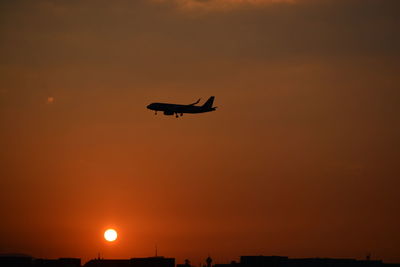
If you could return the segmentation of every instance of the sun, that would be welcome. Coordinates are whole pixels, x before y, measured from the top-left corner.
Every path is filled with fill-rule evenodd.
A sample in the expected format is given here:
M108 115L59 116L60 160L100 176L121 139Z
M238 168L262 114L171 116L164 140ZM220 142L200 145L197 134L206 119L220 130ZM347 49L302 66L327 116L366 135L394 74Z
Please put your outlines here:
M104 233L104 237L106 241L110 242L114 242L117 239L118 235L116 231L117 230L111 229L107 229Z

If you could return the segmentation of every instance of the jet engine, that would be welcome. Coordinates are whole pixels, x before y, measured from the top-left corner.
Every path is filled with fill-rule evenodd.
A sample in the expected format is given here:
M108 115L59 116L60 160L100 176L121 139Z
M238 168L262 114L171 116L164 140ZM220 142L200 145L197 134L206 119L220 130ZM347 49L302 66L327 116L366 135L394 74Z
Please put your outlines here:
M174 115L174 112L170 111L164 111L164 115Z

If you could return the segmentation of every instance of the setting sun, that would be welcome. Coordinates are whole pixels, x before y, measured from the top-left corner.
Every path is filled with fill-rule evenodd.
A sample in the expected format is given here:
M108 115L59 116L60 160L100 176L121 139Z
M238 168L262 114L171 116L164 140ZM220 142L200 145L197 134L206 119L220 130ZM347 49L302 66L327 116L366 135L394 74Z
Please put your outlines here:
M108 242L112 242L116 240L118 235L116 231L117 230L111 229L107 229L104 233L104 237Z

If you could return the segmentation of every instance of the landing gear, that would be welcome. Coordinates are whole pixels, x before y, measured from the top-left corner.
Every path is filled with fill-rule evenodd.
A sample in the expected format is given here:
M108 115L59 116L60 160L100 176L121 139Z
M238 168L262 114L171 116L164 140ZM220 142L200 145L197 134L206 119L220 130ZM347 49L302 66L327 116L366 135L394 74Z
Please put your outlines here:
M179 116L182 117L183 115L183 113L175 113L175 117L178 118Z

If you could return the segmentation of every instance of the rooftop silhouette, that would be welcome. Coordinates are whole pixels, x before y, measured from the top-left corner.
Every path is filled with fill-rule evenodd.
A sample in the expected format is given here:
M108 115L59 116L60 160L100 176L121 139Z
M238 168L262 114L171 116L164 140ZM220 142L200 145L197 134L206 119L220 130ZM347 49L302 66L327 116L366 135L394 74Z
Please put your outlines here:
M0 257L0 266L3 267L193 267L187 259L185 263L175 265L175 258L167 258L159 256L143 258L119 259L103 259L99 258L93 259L81 266L81 259L77 258L41 259L31 257L22 255L6 255ZM233 261L227 264L216 264L212 265L212 260L210 256L205 259L203 267L400 267L400 264L386 263L380 260L372 260L368 257L364 260L333 258L290 258L282 256L240 256L240 262Z

